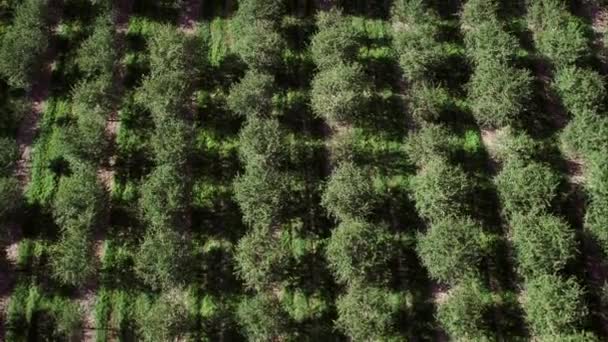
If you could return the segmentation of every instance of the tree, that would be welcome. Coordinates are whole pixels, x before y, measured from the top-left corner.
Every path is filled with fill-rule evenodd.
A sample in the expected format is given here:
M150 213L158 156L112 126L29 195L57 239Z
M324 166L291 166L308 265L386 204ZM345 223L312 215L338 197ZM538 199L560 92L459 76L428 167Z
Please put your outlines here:
M419 237L417 246L418 254L432 278L445 283L453 284L467 276L475 273L484 255L485 245L487 240L483 231L480 226L469 218L453 217L442 217L432 224L428 231Z
M327 183L327 185L322 197L321 203L330 214L337 219L344 221L353 218L363 218L369 215L373 209L378 196L373 187L370 176L361 169L351 162L343 162L335 169Z
M542 274L554 274L564 269L567 264L575 258L576 254L576 238L574 233L567 223L555 216L545 213L532 212L525 214L515 214L510 221L512 229L511 233L513 245L517 254L517 259L520 273L526 278L530 278Z
M19 158L19 149L15 140L10 138L0 137L0 176L6 176L10 175L12 170L16 163Z
M563 279L556 275L550 275L549 274L539 276L530 280L526 284L522 306L525 312L529 326L533 333L540 336L574 333L578 328L582 326L583 321L588 314L588 310L583 301L584 291L574 278Z
M51 264L54 277L59 280L62 284L74 286L80 286L86 282L95 270L90 232L83 232L71 227L70 229L63 233L60 241L52 249L52 255Z
M190 264L191 249L188 238L184 235L171 227L152 225L146 231L144 238L135 255L134 260L134 268L136 273L143 281L147 285L153 289L168 289L179 285L183 283L187 276L187 271Z
M312 83L311 98L312 109L316 115L323 118L333 125L347 123L351 123L362 110L362 108L365 104L366 91L367 87L364 74L360 65L356 64L350 64L338 63L332 67L318 73Z
M266 20L256 20L245 25L236 26L235 30L236 40L234 44L234 49L244 62L252 69L270 71L279 66L282 60L282 52L286 44L284 39L279 32L275 30L273 22Z
M581 113L574 117L561 133L560 137L563 148L568 154L576 156L586 156L595 153L604 153L608 148L608 117L601 116L596 113L586 111Z
M608 230L605 228L608 227L608 201L604 198L594 198L588 205L585 216L585 226L591 233L597 241L603 252L608 254Z
M598 73L591 69L569 66L558 69L554 78L553 87L559 95L566 109L576 117L586 112L601 112L606 96L606 90L604 84L604 78Z
M447 160L451 160L459 147L458 138L443 125L439 124L425 124L418 131L408 137L405 146L405 150L409 159L421 168L429 161L433 161L435 157Z
M174 341L184 337L194 325L194 319L189 311L190 299L186 291L181 289L171 289L161 293L159 297L153 301L141 298L136 302L135 319L139 336L144 341Z
M348 288L347 293L338 298L337 302L338 318L336 322L337 327L352 339L358 341L399 340L398 324L397 319L407 308L408 304L407 299L404 294L391 292L386 289L373 287L352 286Z
M272 97L276 91L276 87L273 76L268 74L259 72L254 70L249 70L241 80L240 82L232 86L227 101L228 107L234 112L245 117L266 117L271 115L272 107Z
M357 283L366 284L375 283L382 284L389 280L391 272L390 262L396 256L396 239L388 230L386 226L377 227L364 221L352 220L343 222L334 230L327 246L326 253L329 265L340 283L349 284Z
M100 213L103 207L104 191L97 179L96 173L94 168L83 163L71 162L71 175L61 177L58 185L53 204L53 216L56 223L65 231L73 228L80 232L90 233L97 222Z
M14 15L13 23L1 37L0 44L0 72L11 86L21 88L25 88L30 86L32 73L37 69L43 55L47 49L49 40L49 34L46 23L47 7L47 1L43 0L27 0L20 3L15 10Z
M77 52L76 63L81 71L88 77L91 77L103 74L110 75L113 73L114 63L117 59L117 54L113 44L114 40L113 33L113 27L110 19L108 15L103 15L97 20L94 25L93 33L82 43Z
M531 137L531 136L526 133L509 127L504 129L498 137L495 150L498 157L504 163L510 162L516 160L520 160L526 164L535 160L542 159L543 154L548 153L547 148L544 143Z
M176 168L182 168L188 161L191 143L192 127L185 121L175 117L166 115L168 116L158 117L155 121L156 127L153 135L151 139L151 143L154 153L157 165L167 165Z
M446 88L439 86L432 85L424 81L412 83L409 95L408 103L411 114L416 122L421 123L436 122L440 120L443 113L451 104L451 98Z
M449 291L446 301L439 304L437 311L437 318L443 327L454 340L463 341L491 341L493 334L488 319L493 304L491 294L477 278L466 278Z
M287 174L272 168L267 168L260 165L255 165L251 166L247 166L244 173L237 176L233 184L234 192L234 197L240 208L243 215L243 221L250 225L260 225L265 226L274 224L279 215L285 207L289 192L289 179Z
M422 0L398 0L394 2L391 13L392 17L393 43L399 55L399 64L405 75L411 81L428 79L434 67L440 64L444 57L444 49L438 39L440 32L440 20L437 14L428 8Z
M519 116L525 109L530 100L530 89L532 89L532 78L529 71L522 69L518 69L503 63L485 63L477 66L468 85L469 89L469 98L471 102L471 109L473 114L480 125L492 127L500 127L512 124L516 122Z
M531 24L537 49L542 55L546 56L553 65L560 67L574 64L589 54L590 42L586 32L585 23L581 20L570 14L565 7L563 2L551 0L544 0L531 2L528 11L528 20Z
M5 218L9 214L13 213L17 209L18 209L21 203L21 191L20 186L18 180L12 177L0 177L0 218Z
M360 44L359 42L360 36L348 19L343 16L341 10L335 8L328 11L322 11L318 13L316 19L318 31L313 37L311 43L311 51L313 60L320 70L325 70L343 62L347 64L355 61L357 57Z
M519 48L519 44L516 38L505 30L502 25L498 20L485 20L469 30L465 35L464 43L467 49L467 54L477 66L486 64L497 63L509 63L513 61Z
M495 180L504 212L508 215L512 215L516 213L536 211L538 212L549 209L556 195L560 180L559 176L548 166L542 163L535 161L526 162L519 160L513 160L505 163L502 171L496 176Z
M279 168L287 159L288 153L285 135L277 119L265 119L251 118L241 130L239 136L239 153L241 160L250 167L260 167Z
M143 216L148 223L154 226L170 226L177 223L186 209L188 201L188 195L185 185L185 181L182 174L172 166L166 165L161 165L154 169L145 181L141 187L140 208Z
M461 29L467 34L471 31L475 30L482 25L489 23L496 25L500 25L498 21L499 1L493 0L469 0L464 5L462 11L460 20L461 24Z
M240 0L238 6L239 4L237 15L238 19L245 23L252 21L258 20L279 21L286 12L286 7L283 0Z
M258 291L268 290L285 275L285 271L289 269L290 255L286 245L282 244L277 235L282 227L267 227L257 226L241 239L238 244L235 255L237 273L247 286Z
M450 216L457 216L468 212L470 205L469 197L473 189L473 185L470 179L462 169L456 166L451 165L446 161L438 157L430 159L418 174L412 179L413 195L418 213L425 219L431 222L443 219Z
M191 55L188 50L186 37L172 26L164 25L159 28L151 38L149 42L150 58L150 74L144 79L136 97L137 101L150 111L155 116L177 115L184 109L189 95L190 81L196 73L196 68L192 68Z
M287 340L290 330L288 316L281 308L279 302L269 294L265 293L259 293L254 296L244 298L240 303L237 310L238 321L243 328L245 333L249 340L258 341Z

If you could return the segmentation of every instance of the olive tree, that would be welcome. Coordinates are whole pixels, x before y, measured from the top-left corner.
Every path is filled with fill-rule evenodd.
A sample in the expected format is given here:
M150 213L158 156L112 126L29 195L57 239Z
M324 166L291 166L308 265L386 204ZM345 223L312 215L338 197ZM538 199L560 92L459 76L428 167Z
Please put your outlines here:
M4 218L7 215L12 213L19 208L21 201L21 189L19 183L17 179L12 177L0 177L0 218Z
M189 312L190 300L186 291L182 289L176 288L162 292L158 298L154 300L150 300L146 298L138 298L135 307L134 316L138 335L142 340L151 342L160 340L167 341L178 340L187 336L188 331L193 328L195 321L191 312Z
M239 156L244 163L251 167L255 166L275 168L280 167L286 160L288 153L284 131L281 129L280 124L277 119L265 119L251 118L241 130L239 136Z
M114 46L113 26L108 16L103 15L95 22L93 32L80 46L77 52L76 63L81 71L88 77L96 76L102 74L111 75L113 71L115 62L118 56Z
M272 97L276 91L276 87L274 79L272 75L253 70L249 70L242 79L231 87L227 102L229 109L241 116L248 117L266 117L270 115L272 110Z
M11 172L19 158L19 149L15 140L10 138L0 137L0 176L7 176L11 174Z
M451 160L459 146L458 137L442 124L426 124L413 134L409 135L406 141L405 150L409 159L421 168L429 161L433 161L435 157L442 158L446 160Z
M389 232L385 226L376 226L360 220L344 221L334 230L327 246L326 252L329 265L339 282L345 284L374 282L381 284L390 279L391 269L389 262L396 256L396 244L395 237Z
M155 168L141 186L140 209L143 217L149 224L159 226L175 224L187 208L188 196L185 185L185 181L180 171L170 166L164 165Z
M235 255L237 273L244 282L246 286L257 291L268 290L278 282L285 276L284 272L288 269L290 258L288 247L281 242L278 238L280 233L281 227L275 227L257 226L241 239L238 244Z
M338 298L337 303L338 318L336 322L337 327L352 339L356 341L369 341L399 339L398 329L399 325L398 318L408 307L408 302L406 297L401 293L394 293L384 288L357 286L348 287L347 293Z
M512 124L516 122L522 112L526 109L529 102L532 86L532 77L529 71L522 69L515 68L504 63L492 62L478 65L473 74L468 86L472 113L480 125L492 127L500 127Z
M558 69L554 78L553 87L560 97L566 109L571 113L576 116L586 112L598 112L602 110L606 99L606 90L604 84L605 80L601 75L592 69L571 66Z
M493 303L491 292L475 277L465 279L449 291L446 301L439 303L437 310L437 318L443 327L454 340L465 341L478 341L491 340L493 333L488 318L491 312Z
M420 123L435 122L439 121L444 111L452 105L451 101L451 97L446 87L434 85L424 81L420 81L412 83L408 99L408 106L413 119Z
M367 87L364 74L361 66L357 64L352 64L338 63L329 68L318 73L312 82L311 99L312 109L316 115L325 119L331 124L335 125L347 123L351 123L361 111L366 102L365 100Z
M289 192L289 179L287 174L278 170L258 165L247 166L244 173L237 176L233 184L234 192L234 197L242 212L244 222L250 225L270 225L276 221L286 204Z
M257 294L252 297L246 297L239 303L236 314L238 318L238 321L243 328L245 334L249 339L254 341L271 340L286 340L290 334L290 322L286 313L282 310L279 302L269 294L263 292Z
M244 62L252 69L270 71L279 66L282 60L282 52L286 44L284 37L274 28L274 23L267 20L256 20L246 24L237 26L235 30L236 39L234 43L234 49Z
M190 55L185 35L170 25L164 25L159 28L151 38L149 42L150 58L150 73L143 81L136 95L136 100L156 116L176 115L184 109L187 101L190 80L195 74L191 64Z
M168 289L183 284L187 276L186 272L190 264L191 251L188 238L176 229L172 227L154 225L149 226L141 243L134 257L134 266L135 272L145 284L153 289Z
M313 37L311 43L311 51L313 60L319 69L323 70L328 69L340 63L348 63L356 60L360 44L359 39L361 38L350 21L342 15L341 10L336 9L332 9L328 11L322 11L318 13L316 19L318 31Z
M574 232L564 220L550 214L535 212L531 212L527 214L515 214L510 221L512 241L516 252L519 271L525 278L529 278L543 274L554 274L564 269L566 265L576 257L576 246L577 242Z
M505 30L499 22L495 20L488 20L480 23L465 34L465 43L467 50L467 54L477 66L485 64L498 62L503 63L510 63L514 58L519 48L519 44L516 38Z
M440 21L438 15L425 5L423 0L398 0L393 3L391 12L393 43L399 56L399 64L405 75L411 81L420 80L428 78L434 67L440 64L444 57L444 50L442 45L438 39L440 32Z
M427 232L418 237L417 252L432 278L445 283L455 283L464 277L475 273L485 253L487 239L481 227L475 222L469 218L453 217L443 217L431 225Z
M590 41L586 31L585 24L582 20L569 13L563 2L544 0L531 2L528 11L528 20L532 27L537 48L540 53L548 58L550 62L559 67L573 64L579 61L588 55L590 51Z
M495 180L504 213L510 215L521 212L538 211L549 209L557 193L557 189L560 183L560 178L548 165L535 161L526 162L519 160L513 160L506 163L500 173L496 176Z
M321 203L332 216L340 220L347 220L351 218L363 218L369 215L374 208L375 203L377 199L377 195L373 187L370 175L360 168L351 162L343 162L334 170L327 183L327 185L322 197Z
M445 160L441 158L431 158L424 166L416 176L412 179L413 196L418 213L425 219L431 222L444 219L446 217L459 215L467 212L470 208L470 196L473 190L473 184L471 180L461 168L456 166L451 165Z
M52 249L51 265L53 276L63 284L74 286L80 286L86 282L90 276L92 276L95 270L94 263L94 257L92 249L92 242L90 239L90 232L81 232L75 229L70 229L62 235L61 239Z
M40 65L42 56L47 49L49 40L49 31L47 27L47 18L48 2L44 0L27 0L22 2L15 8L13 23L7 29L0 39L0 74L6 78L8 83L13 87L26 88L30 86L32 74Z
M594 153L605 153L604 151L608 150L608 117L601 116L596 113L586 111L579 114L571 120L561 133L560 138L563 149L570 155L581 156L590 155Z
M583 300L584 291L581 285L573 278L564 279L556 275L547 274L536 277L530 280L526 283L522 306L525 312L528 324L535 336L551 335L576 332L582 325L587 315L588 311Z

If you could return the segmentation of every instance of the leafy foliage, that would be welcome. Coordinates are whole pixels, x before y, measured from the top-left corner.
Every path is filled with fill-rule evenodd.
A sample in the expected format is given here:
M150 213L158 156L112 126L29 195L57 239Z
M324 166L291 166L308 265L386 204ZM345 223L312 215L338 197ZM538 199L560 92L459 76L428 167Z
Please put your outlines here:
M364 221L343 221L333 232L326 251L330 267L334 272L338 281L342 283L383 283L390 278L390 262L395 255L396 244L395 238L388 232L387 227L382 226L376 227Z
M542 163L535 161L527 163L520 160L507 161L502 170L495 179L504 212L509 215L516 213L534 211L541 211L549 208L557 194L557 190L560 180L550 167Z
M135 272L144 282L147 285L154 289L168 289L182 284L186 276L186 272L189 262L191 248L189 248L187 237L181 233L169 227L159 226L151 226L147 230L143 240L140 245L135 257Z
M343 162L334 171L330 177L322 198L322 204L332 216L343 221L354 218L361 217L365 217L371 213L377 198L369 176L360 168L350 162Z
M417 246L418 253L423 263L429 271L431 277L445 283L454 283L466 276L474 274L484 254L485 242L484 234L480 226L469 218L454 218L449 217L438 217L426 233L420 236Z
M488 317L492 308L492 301L491 294L478 279L472 278L466 278L454 288L450 290L446 301L441 303L438 307L437 318L442 325L452 338L456 340L469 340L482 341L491 340L492 332L488 321Z
M1 37L0 44L0 73L5 77L11 86L22 88L30 87L32 74L39 66L41 58L47 49L49 38L49 34L46 25L47 2L39 0L25 0L15 10L13 23Z
M563 102L565 108L572 114L577 116L587 112L600 112L603 108L606 97L606 90L604 84L604 78L598 73L592 70L573 66L561 68L556 73L553 86L556 90Z
M536 335L549 335L573 333L580 327L588 312L583 300L584 291L574 278L563 279L555 275L542 275L527 282L526 287L524 300L522 305L527 317L532 332Z
M250 118L255 116L260 117L265 117L271 115L272 96L276 91L276 87L274 83L274 79L271 75L251 70L244 75L240 82L232 86L227 101L228 107L234 112L242 116Z
M407 309L408 302L404 295L400 293L392 293L383 288L354 286L349 288L346 294L337 299L337 308L339 317L336 323L339 328L354 340L360 341L377 340L389 340L397 337L398 324L396 320L403 311Z
M412 181L413 191L413 197L416 203L416 208L419 214L428 221L433 222L447 217L460 215L467 212L470 206L469 197L473 188L472 182L461 168L449 164L444 160L440 158L433 158L427 162L422 170L416 175Z
M520 114L525 110L530 99L530 91L532 84L532 78L529 72L522 69L515 68L502 63L488 63L479 65L474 72L469 85L469 96L471 103L471 110L477 121L483 126L500 127L512 124L516 122Z
M312 109L317 116L324 118L331 124L351 123L360 113L362 108L365 104L365 92L367 87L361 66L357 64L350 64L338 63L329 68L318 73L312 83L311 98Z
M409 80L420 80L428 77L428 73L432 72L433 69L442 62L445 56L444 48L439 41L440 28L440 24L438 15L428 8L422 0L398 0L394 2L391 13L393 24L393 36L395 49L399 55L399 64L404 73Z
M329 69L338 64L343 63L349 64L355 61L360 45L359 40L362 38L347 18L345 18L340 10L336 9L319 12L316 19L318 31L312 39L311 44L312 59L320 70L324 70Z
M278 302L268 294L261 293L252 297L243 299L238 308L237 314L240 323L243 327L247 337L252 340L266 340L281 339L287 337L288 327L288 321Z
M527 214L516 214L510 221L512 229L512 240L517 256L520 273L527 278L531 278L537 275L548 274L554 274L564 269L567 264L575 258L576 254L576 240L575 235L567 223L557 217L545 213L531 212Z

